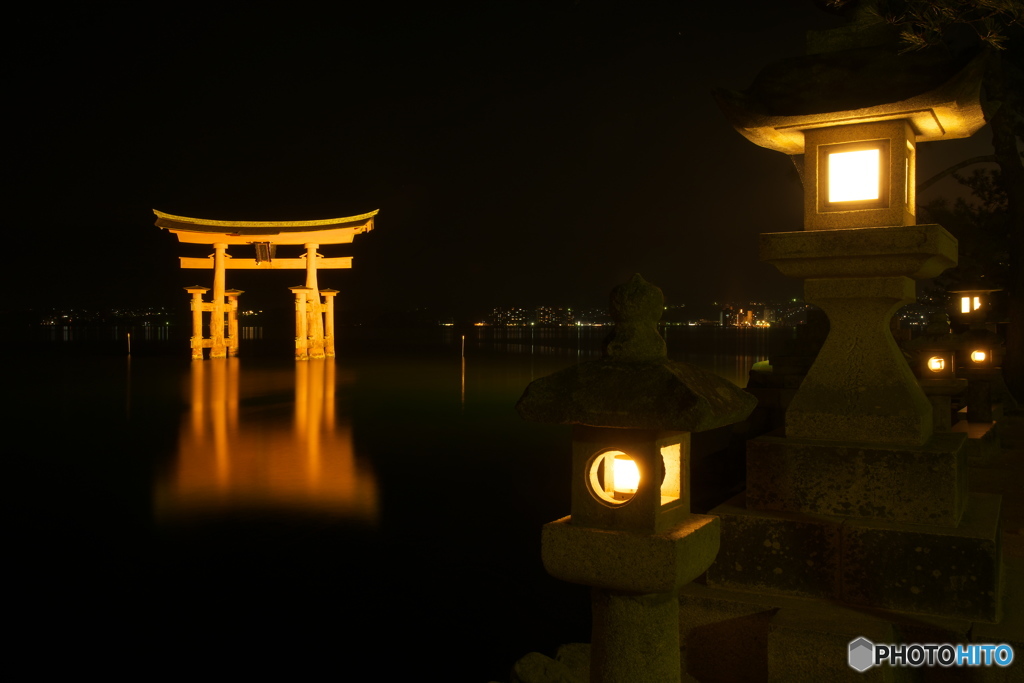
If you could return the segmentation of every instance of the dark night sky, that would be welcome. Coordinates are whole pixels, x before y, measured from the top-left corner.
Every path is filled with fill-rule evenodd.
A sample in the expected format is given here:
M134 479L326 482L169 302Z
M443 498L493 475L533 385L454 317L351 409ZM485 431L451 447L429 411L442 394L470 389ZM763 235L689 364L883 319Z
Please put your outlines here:
M801 187L787 157L746 142L722 117L710 95L712 87L746 88L764 64L803 52L803 31L837 23L804 0L779 0L770 3L604 2L553 0L542 2L419 3L373 3L368 9L337 2L332 6L218 4L215 9L143 3L37 11L17 29L13 84L18 120L12 136L13 210L7 214L10 251L26 265L14 267L13 285L35 287L29 306L188 304L182 285L209 281L209 272L178 270L178 255L197 255L154 226L151 209L210 219L277 220L345 216L380 208L376 230L348 247L323 248L326 255L353 254L356 267L323 275L320 285L340 288L343 307L397 310L421 306L468 315L495 305L599 304L610 287L637 271L664 289L670 304L799 296L799 286L756 261L756 233L800 229ZM290 305L285 287L302 282L302 273L234 273L228 284L250 291L251 303ZM921 145L919 177L989 148L984 130L973 141Z

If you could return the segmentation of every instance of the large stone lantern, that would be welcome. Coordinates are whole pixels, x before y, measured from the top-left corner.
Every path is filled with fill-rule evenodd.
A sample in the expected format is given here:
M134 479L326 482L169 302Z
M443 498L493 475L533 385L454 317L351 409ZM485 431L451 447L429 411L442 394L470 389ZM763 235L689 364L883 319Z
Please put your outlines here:
M784 275L804 279L805 300L825 310L833 330L786 415L787 436L798 438L867 441L922 445L932 434L930 407L889 332L889 319L902 305L916 301L914 280L934 277L957 263L957 240L939 224L916 225L915 186L916 146L922 142L970 136L985 123L979 96L983 59L939 67L912 55L893 60L885 47L860 47L821 53L767 68L747 94L719 92L719 103L738 131L756 144L791 155L801 174L805 190L803 231L761 234L760 257L776 266ZM887 74L887 80L853 77L861 72Z
M922 53L902 54L865 3L855 24L808 37L808 55L767 66L745 93L718 93L722 110L739 132L758 145L788 154L801 173L805 193L803 230L760 235L760 257L803 283L805 300L825 310L831 329L817 358L788 407L783 428L747 442L747 490L710 511L721 518L720 550L702 585L690 584L681 591L683 622L698 624L683 633L689 673L702 680L845 680L848 646L865 636L875 642L930 642L919 628L924 619L960 620L980 635L1002 618L1001 497L969 491L966 434L935 429L932 407L890 332L889 320L900 307L916 299L915 280L933 277L957 263L957 241L938 224L916 224L914 162L918 143L970 136L985 123L979 94L985 56ZM950 375L964 359L935 348L918 371ZM724 627L735 615L757 615L747 635ZM743 661L740 654L753 651L762 656ZM962 643L963 634L942 636Z
M591 680L603 682L680 681L678 590L708 569L719 548L718 518L691 513L689 502L690 433L743 421L757 401L728 381L693 366L668 360L665 343L655 326L663 311L662 291L637 276L612 291L611 313L617 324L602 359L581 364L531 383L516 407L526 420L572 425L572 515L545 525L542 536L542 557L547 571L557 578L594 587Z

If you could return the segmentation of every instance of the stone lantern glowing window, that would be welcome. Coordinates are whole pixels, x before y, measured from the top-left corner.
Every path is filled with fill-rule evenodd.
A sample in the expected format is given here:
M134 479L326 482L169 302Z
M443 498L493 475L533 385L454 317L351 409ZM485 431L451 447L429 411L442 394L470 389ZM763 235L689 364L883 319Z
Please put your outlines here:
M638 463L633 457L620 450L605 450L597 453L589 459L585 468L587 489L591 496L599 502L612 507L622 505L633 499L643 480ZM664 471L660 488L660 505L664 506L679 500L683 483L680 476L682 451L682 444L677 442L662 446L659 450Z
M828 166L827 172L828 194L827 202L831 204L872 200L878 200L880 196L880 153L878 147L858 150L827 152Z
M950 290L950 294L954 295L951 301L950 314L957 323L972 325L985 323L994 307L994 295L1002 289L984 286L988 283L979 283Z
M956 365L953 351L949 349L937 348L926 348L922 350L920 363L917 373L918 377L923 380L934 380L954 378Z
M961 313L969 313L974 310L978 310L981 306L981 300L979 296L969 297L971 296L961 297Z
M988 359L988 354L986 350L976 349L970 353L970 358L972 362L977 364L981 364L985 363Z
M597 499L611 505L621 505L632 499L637 490L640 480L640 474L636 463L631 457L620 451L611 450L597 454L590 462L587 468L588 474L588 490Z
M572 514L575 521L589 526L627 530L659 532L676 524L689 514L688 464L690 436L688 432L597 428L578 425L573 429L573 485Z
M915 225L915 132L906 120L887 120L808 129L804 131L805 230L817 230Z

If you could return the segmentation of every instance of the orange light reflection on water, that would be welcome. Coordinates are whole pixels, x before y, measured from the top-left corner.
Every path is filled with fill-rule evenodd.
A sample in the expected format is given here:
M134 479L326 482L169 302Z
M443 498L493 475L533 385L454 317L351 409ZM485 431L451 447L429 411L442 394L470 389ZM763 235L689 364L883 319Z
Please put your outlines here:
M243 369L238 358L193 361L187 390L192 409L183 417L176 460L157 486L157 509L161 516L236 510L322 511L373 524L379 517L377 481L367 463L355 458L350 421L343 415L339 421L335 401L335 390L352 384L352 376L338 369L333 358L295 362L295 372Z

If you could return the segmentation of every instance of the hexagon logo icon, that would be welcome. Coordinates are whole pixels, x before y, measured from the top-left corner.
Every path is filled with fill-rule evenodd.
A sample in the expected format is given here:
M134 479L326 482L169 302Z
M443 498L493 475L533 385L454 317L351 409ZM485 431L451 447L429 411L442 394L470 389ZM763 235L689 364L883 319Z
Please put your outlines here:
M873 666L874 648L874 644L870 641L861 637L849 643L848 662L849 666L859 672L863 672Z

